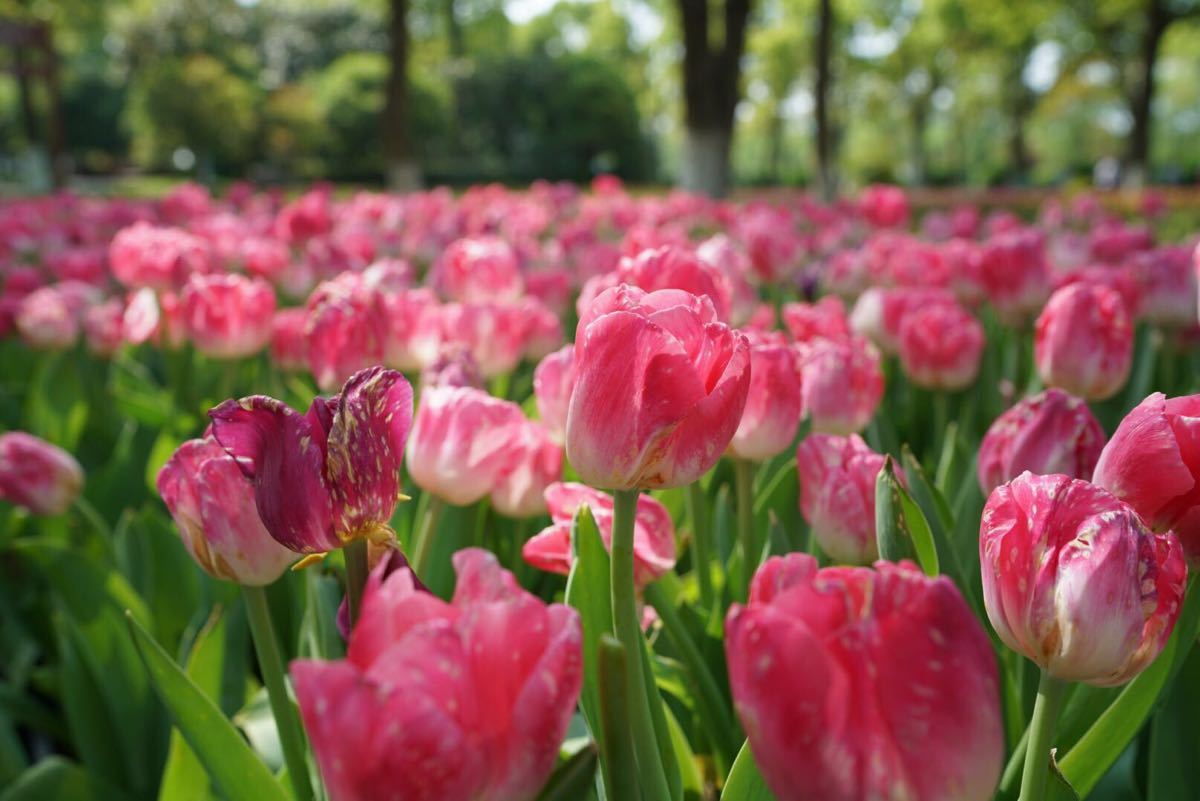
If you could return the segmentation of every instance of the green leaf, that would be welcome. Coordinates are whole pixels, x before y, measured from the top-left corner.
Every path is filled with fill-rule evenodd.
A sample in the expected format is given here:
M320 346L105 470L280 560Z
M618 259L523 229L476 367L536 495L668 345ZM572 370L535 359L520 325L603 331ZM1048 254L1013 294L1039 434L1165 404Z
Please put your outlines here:
M0 795L0 801L101 801L130 801L133 797L76 764L57 756L53 756L45 759L28 769Z
M673 752L680 769L683 793L702 797L704 784L696 758L683 730L668 704L662 704L668 729Z
M537 797L537 801L577 801L584 798L593 789L598 762L598 753L594 744L589 744L558 765L545 786Z
M600 731L603 776L608 798L635 801L640 798L638 774L630 725L630 700L626 676L626 651L623 645L609 634L602 634L595 643L598 688L599 726L592 729Z
M613 632L610 583L610 559L589 508L585 505L580 507L572 522L571 538L573 557L565 593L566 602L579 612L583 631L583 653L584 677L581 701L586 720L594 735L598 736L600 729L600 718L597 664L599 641L602 636Z
M756 764L748 740L741 748L732 768L721 795L721 801L776 801L775 797L766 785Z
M128 618L130 632L155 687L179 729L212 779L228 801L287 801L288 795L217 706L174 662L146 630L130 614Z
M1193 645L1167 700L1155 715L1150 733L1147 801L1165 801L1200 798L1200 760L1196 759L1195 718L1196 710L1200 709L1200 649Z
M343 595L341 586L337 579L314 566L303 571L306 584L305 609L300 628L300 656L304 658L329 660L341 658L345 652L345 645L335 624L338 609Z
M927 575L934 576L939 573L939 559L929 524L920 508L896 477L893 459L888 455L876 479L876 534L880 557L888 561L897 562L914 556Z
M679 801L682 797L682 776L676 750L671 739L671 733L666 720L665 704L656 683L649 643L641 636L643 667L643 674L646 695L650 711L658 750L671 798Z

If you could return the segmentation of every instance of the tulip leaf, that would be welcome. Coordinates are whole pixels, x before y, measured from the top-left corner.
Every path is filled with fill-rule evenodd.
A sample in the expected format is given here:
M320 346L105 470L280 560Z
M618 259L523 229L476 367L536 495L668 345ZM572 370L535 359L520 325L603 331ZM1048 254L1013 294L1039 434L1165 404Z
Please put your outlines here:
M677 752L671 738L671 732L666 719L664 701L656 683L649 643L641 636L643 667L643 674L646 696L652 720L658 753L661 761L671 799L678 801L682 798L682 777Z
M537 801L575 801L586 798L594 786L596 772L598 764L598 754L596 745L589 743L556 767L545 786L537 797Z
M576 513L572 521L571 538L573 557L565 594L566 602L579 612L583 633L583 653L584 677L581 701L585 717L594 736L599 739L601 717L597 670L599 641L602 636L613 632L610 584L610 559L589 508L584 504Z
M131 801L132 797L98 776L76 764L57 756L51 756L30 767L0 794L0 801L44 801L51 798L57 801Z
M1185 661L1178 678L1174 683L1167 700L1156 714L1152 723L1149 745L1148 784L1147 801L1167 801L1171 799L1200 798L1200 760L1195 759L1195 711L1200 708L1200 649L1193 646Z
M930 526L923 512L896 477L892 458L888 455L876 479L876 534L880 558L894 562L915 557L927 575L933 576L939 573L939 561Z
M749 742L743 744L736 758L720 797L722 801L776 801L775 797L766 784L752 755Z
M593 646L596 656L595 663L597 676L600 725L594 729L600 732L603 771L607 798L638 801L641 795L631 729L629 725L630 715L630 699L626 669L626 648L614 637L606 633L599 636Z
M175 663L146 630L131 615L127 618L133 640L155 687L179 730L225 798L231 801L287 801L288 795L219 708Z

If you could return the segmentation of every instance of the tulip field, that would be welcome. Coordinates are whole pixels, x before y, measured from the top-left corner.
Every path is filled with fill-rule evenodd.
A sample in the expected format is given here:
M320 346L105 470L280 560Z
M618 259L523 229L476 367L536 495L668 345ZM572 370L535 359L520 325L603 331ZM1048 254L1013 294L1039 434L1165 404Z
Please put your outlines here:
M1016 207L989 196L934 206L884 184L829 205L801 193L748 194L731 200L632 191L604 176L587 187L552 183L393 195L318 187L288 194L239 183L218 194L187 183L152 201L65 195L0 200L0 801L1036 801L1200 799L1200 593L1187 573L1200 563L1200 330L1197 309L1198 237L1181 238L1160 195L1062 193Z

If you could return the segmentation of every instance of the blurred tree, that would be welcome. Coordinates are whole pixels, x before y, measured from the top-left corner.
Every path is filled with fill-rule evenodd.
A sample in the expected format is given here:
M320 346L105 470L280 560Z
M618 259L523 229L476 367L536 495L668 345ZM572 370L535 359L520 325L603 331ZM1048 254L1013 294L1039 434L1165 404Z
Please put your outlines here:
M412 149L409 127L410 102L408 72L409 50L409 35L407 22L408 0L389 0L389 69L383 118L386 183L390 189L397 191L407 191L419 188L421 184L420 170Z

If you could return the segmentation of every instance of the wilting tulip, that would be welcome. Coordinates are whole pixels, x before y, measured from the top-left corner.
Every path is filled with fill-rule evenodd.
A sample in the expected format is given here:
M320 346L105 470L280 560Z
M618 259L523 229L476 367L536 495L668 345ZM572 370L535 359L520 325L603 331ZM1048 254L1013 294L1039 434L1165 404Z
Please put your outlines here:
M648 292L665 289L678 289L697 296L708 297L721 320L728 320L732 301L732 287L730 281L720 269L703 260L693 253L678 247L665 246L642 251L635 256L622 259L617 269L617 280Z
M949 578L927 578L912 563L877 563L875 569L838 567L819 570L815 559L805 553L771 558L755 574L747 606L733 605L726 620L725 650L735 706L766 784L780 801L861 801L865 799L909 799L913 801L985 801L992 798L1004 759L1004 732L995 659L987 635Z
M545 513L547 508L543 493L550 484L559 480L562 474L563 452L562 445L553 439L549 430L538 422L526 421L524 425L518 426L508 443L508 463L498 476L491 492L491 504L500 514L518 518L531 517Z
M541 359L534 372L533 385L539 417L559 443L564 441L568 408L575 381L574 366L574 344L569 344Z
M1159 532L1173 531L1179 538L1190 563L1200 566L1200 394L1168 399L1161 393L1154 393L1145 399L1124 418L1100 454L1093 481L1133 507L1150 527Z
M433 265L429 282L445 300L465 303L480 302L508 302L517 300L523 295L524 285L516 253L506 241L494 237L461 239L451 243Z
M868 425L883 397L884 381L879 355L873 345L861 338L839 341L819 338L805 345L798 346L804 413L811 418L813 431L837 434L848 434L860 431Z
M430 801L515 801L533 798L550 775L578 699L582 678L581 628L577 611L560 604L547 605L521 589L488 552L469 548L453 556L459 581L451 604L414 588L412 572L401 568L380 582L368 581L361 616L351 635L347 660L335 662L299 660L290 667L302 715L331 801L369 801L386 797Z
M1036 476L1028 472L993 491L982 514L979 544L985 605L996 633L1009 647L1031 659L1052 677L1110 687L1125 683L1151 663L1166 643L1180 610L1187 572L1180 544L1173 534L1152 535L1133 509L1099 486L1063 475Z
M463 506L473 504L491 493L510 462L512 439L527 422L518 404L492 397L484 391L469 387L427 387L422 391L412 432L407 449L407 464L410 477L422 489L452 504Z
M977 469L979 484L984 494L1028 471L1040 475L1061 474L1090 481L1105 442L1105 432L1084 401L1058 389L1050 389L1035 396L1023 399L996 419L989 428L980 445Z
M307 303L308 319L306 337L309 366L321 391L331 391L358 371L383 361L388 334L388 323L378 292L364 283L358 274L346 273L333 280L324 282L315 289Z
M842 563L861 564L869 563L878 557L875 522L875 490L876 478L884 463L884 456L875 452L855 433L847 437L825 434L810 434L798 445L796 457L800 488L800 509L821 548L834 560Z
M1102 400L1115 394L1127 381L1132 361L1133 332L1129 315L1120 294L1107 287L1090 284L1072 284L1056 291L1036 321L1034 355L1039 375L1047 386L1059 387L1088 400Z
M180 446L159 472L156 486L176 524L186 549L203 570L214 577L249 586L264 586L275 582L297 557L295 552L276 542L265 528L256 508L254 484L243 473L235 459L210 437L186 441Z
M57 515L67 510L80 494L84 480L83 470L73 456L63 449L25 432L11 431L0 434L0 498L27 509L35 515Z
M270 350L272 361L277 368L284 371L301 371L308 368L306 330L308 313L302 308L290 308L276 311L271 321Z
M189 280L182 294L184 322L188 337L199 352L218 359L234 359L249 356L263 349L270 342L272 321L275 309L275 296L271 286L262 280L228 274L224 275L196 275Z
M899 355L903 370L915 385L933 390L954 391L964 389L973 383L978 373L985 342L983 327L972 315L956 304L935 304L912 310L906 317L900 328Z
M588 484L609 489L661 488L687 485L715 465L737 428L746 399L750 376L748 344L744 336L720 323L710 301L679 290L662 290L650 293L623 284L601 294L580 321L576 337L576 385L571 397L567 423L567 459Z
M357 538L384 539L400 491L399 473L412 417L412 389L400 373L376 367L354 374L335 398L315 398L307 414L300 414L274 398L256 396L226 401L210 411L213 435L254 483L256 508L269 533L281 544L299 553L321 553L340 547Z
M589 508L605 546L611 547L614 503L611 496L580 483L552 483L545 491L545 500L554 523L526 542L521 553L525 561L538 568L549 572L568 575L572 563L571 532L572 521L578 509L586 504ZM671 515L660 502L645 494L638 496L633 542L634 581L639 589L671 571L676 562L675 533Z
M838 297L829 295L812 304L796 302L784 304L781 313L783 325L796 343L807 343L818 337L839 340L850 339L851 331L843 301Z
M729 452L735 457L752 461L764 461L782 452L790 446L798 430L802 412L801 378L794 349L785 343L781 334L771 335L756 333L750 336L750 383L745 406L737 429L729 445Z

